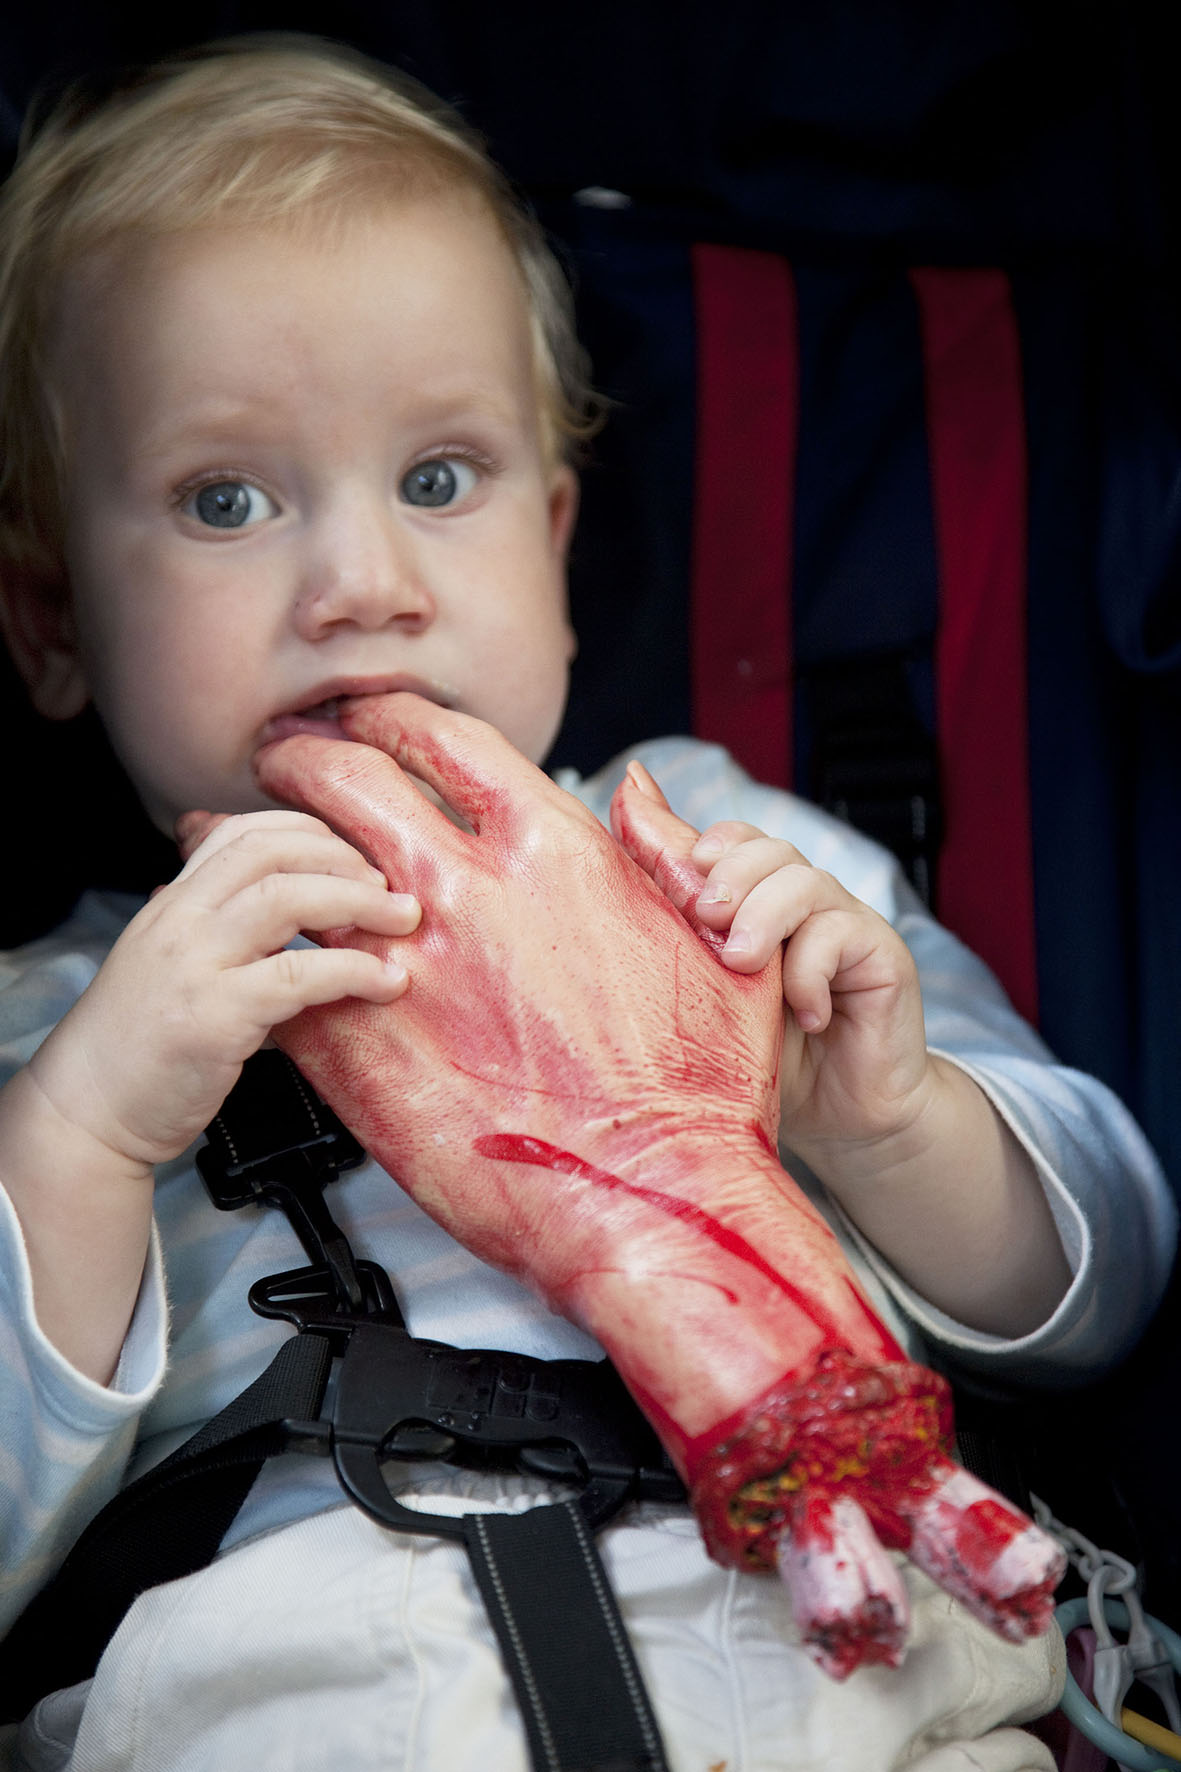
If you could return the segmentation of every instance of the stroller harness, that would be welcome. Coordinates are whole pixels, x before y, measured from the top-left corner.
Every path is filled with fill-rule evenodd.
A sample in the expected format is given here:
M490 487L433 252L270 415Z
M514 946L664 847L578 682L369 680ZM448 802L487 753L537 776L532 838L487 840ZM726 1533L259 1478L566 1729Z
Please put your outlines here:
M329 1456L348 1499L388 1529L454 1538L463 1544L514 1688L536 1772L663 1772L667 1765L655 1717L593 1534L634 1497L683 1502L685 1493L658 1440L609 1363L458 1348L409 1336L385 1270L355 1256L324 1202L324 1186L365 1157L359 1145L280 1052L256 1053L209 1129L197 1163L214 1204L224 1210L269 1203L285 1210L312 1264L258 1280L248 1296L256 1313L289 1321L296 1329L258 1379L176 1451L118 1494L93 1520L52 1580L22 1614L0 1649L0 1721L21 1720L43 1695L89 1677L130 1605L147 1589L198 1570L210 1563L267 1459L284 1451ZM430 1514L402 1504L387 1479L391 1466L423 1459L538 1476L575 1494L519 1513Z

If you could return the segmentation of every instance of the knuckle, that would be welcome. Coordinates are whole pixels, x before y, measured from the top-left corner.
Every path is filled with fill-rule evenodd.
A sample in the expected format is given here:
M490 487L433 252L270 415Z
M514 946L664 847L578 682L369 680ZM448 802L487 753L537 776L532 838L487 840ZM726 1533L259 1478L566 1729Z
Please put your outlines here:
M215 828L215 832L220 835L224 843L236 842L250 839L256 829L250 814L238 813L229 815Z
M275 971L280 984L284 989L298 990L306 978L306 961L303 951L284 948L275 957Z
M262 903L268 906L286 906L290 896L290 876L275 872L266 872L254 883L252 889Z

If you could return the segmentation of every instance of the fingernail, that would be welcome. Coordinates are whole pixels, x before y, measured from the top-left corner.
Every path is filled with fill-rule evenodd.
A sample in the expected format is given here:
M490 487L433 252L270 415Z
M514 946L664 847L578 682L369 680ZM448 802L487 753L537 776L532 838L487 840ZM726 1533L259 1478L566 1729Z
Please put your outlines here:
M821 1019L819 1015L812 1011L804 1010L795 1012L795 1017L797 1024L803 1032L808 1032L814 1031L820 1027Z
M722 951L726 955L735 956L744 956L753 950L753 941L749 934L741 930L736 930L731 932Z
M702 861L715 859L723 853L724 844L721 838L714 836L705 836L698 840L692 852L695 859Z
M633 759L627 764L626 774L636 789L648 798L661 802L664 798L654 779L640 762Z
M396 916L400 919L403 926L402 933L411 933L418 928L422 920L422 905L413 894L400 892L396 893L390 892L389 902Z
M733 893L724 882L716 882L709 885L698 897L698 905L729 904L733 899Z

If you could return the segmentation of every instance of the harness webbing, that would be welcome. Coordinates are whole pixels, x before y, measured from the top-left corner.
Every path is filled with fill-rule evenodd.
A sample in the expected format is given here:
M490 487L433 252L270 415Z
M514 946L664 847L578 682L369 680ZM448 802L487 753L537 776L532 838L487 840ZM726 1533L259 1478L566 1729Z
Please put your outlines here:
M0 1648L0 1722L20 1721L45 1694L90 1677L130 1605L150 1587L196 1572L212 1560L267 1458L286 1451L332 1455L346 1495L388 1528L454 1537L464 1545L517 1695L536 1772L667 1772L658 1726L593 1534L633 1493L683 1494L614 1372L605 1362L535 1360L414 1340L407 1334L384 1273L371 1262L357 1262L319 1192L358 1147L281 1054L267 1050L251 1059L211 1129L198 1163L215 1204L227 1210L255 1202L283 1205L316 1265L258 1281L250 1301L263 1315L288 1317L299 1328L250 1387L167 1458L125 1489L92 1521L55 1577L28 1607ZM403 1507L381 1479L382 1460L446 1457L481 1468L530 1470L581 1489L577 1500L541 1505L520 1514L427 1515Z
M467 1516L464 1543L517 1696L535 1767L541 1772L594 1767L606 1772L657 1772L666 1765L659 1732L632 1647L593 1538L577 1505L563 1502L517 1514L484 1513ZM577 1607L577 1632L572 1632L572 1605Z
M92 1521L55 1576L24 1611L0 1645L0 1722L20 1721L43 1695L92 1676L107 1644L136 1598L150 1588L205 1567L213 1558L267 1458L287 1449L286 1418L317 1419L332 1361L330 1345L320 1337L298 1334L284 1343L266 1370L221 1413L166 1459L119 1493Z

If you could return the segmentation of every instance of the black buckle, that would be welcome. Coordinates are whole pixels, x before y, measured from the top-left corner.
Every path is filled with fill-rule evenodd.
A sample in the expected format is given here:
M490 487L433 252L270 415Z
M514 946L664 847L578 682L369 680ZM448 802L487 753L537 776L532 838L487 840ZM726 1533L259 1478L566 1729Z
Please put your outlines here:
M499 1350L459 1348L409 1335L387 1274L375 1263L358 1259L324 1203L323 1188L340 1170L364 1160L361 1147L279 1052L257 1053L208 1132L209 1143L197 1154L198 1168L214 1204L226 1211L250 1204L276 1204L289 1217L313 1265L261 1278L249 1290L249 1304L259 1314L328 1338L338 1359L325 1420L284 1422L290 1449L330 1455L345 1492L370 1516L393 1529L465 1539L463 1519L430 1514L402 1505L386 1480L390 1463L433 1459L461 1467L531 1474L579 1491L575 1503L590 1529L597 1530L633 1495L680 1503L686 1493L660 1442L608 1361L546 1360Z
M576 1503L591 1531L597 1530L635 1494L677 1502L685 1493L657 1438L607 1361L544 1360L495 1350L470 1350L413 1338L392 1326L367 1322L356 1327L340 1366L332 1418L333 1458L340 1482L359 1506L383 1523L401 1530L464 1538L463 1520L403 1506L391 1490L386 1472L389 1461L437 1458L465 1468L513 1470L577 1488Z
M313 1263L311 1272L328 1271L333 1298L344 1312L369 1314L380 1307L401 1321L387 1277L372 1264L355 1262L349 1243L326 1207L322 1190L342 1172L364 1162L364 1150L339 1119L308 1088L289 1058L271 1049L253 1055L206 1135L208 1142L196 1154L197 1167L214 1206L228 1212L249 1205L275 1205L285 1213ZM383 1304L375 1307L373 1271L384 1285ZM269 1284L295 1276L274 1276Z
M327 1420L284 1423L291 1449L330 1454L343 1489L370 1516L391 1529L465 1539L464 1519L428 1513L400 1503L388 1480L390 1463L435 1460L463 1468L534 1475L577 1490L576 1504L592 1532L604 1524L633 1496L681 1503L686 1492L656 1435L608 1361L546 1360L500 1350L460 1348L411 1336L401 1324L373 1316L348 1318L331 1304L329 1276L322 1270L304 1269L262 1280L251 1290L250 1303L261 1315L286 1317L303 1332L327 1334L340 1354ZM382 1271L365 1262L361 1270L388 1283Z

